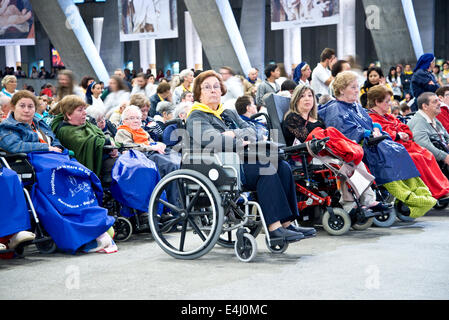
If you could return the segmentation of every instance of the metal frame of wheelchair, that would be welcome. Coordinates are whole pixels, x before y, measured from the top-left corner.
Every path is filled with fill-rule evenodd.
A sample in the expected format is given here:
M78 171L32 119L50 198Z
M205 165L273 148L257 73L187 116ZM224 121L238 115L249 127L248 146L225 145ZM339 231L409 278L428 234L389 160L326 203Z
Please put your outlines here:
M257 243L255 239L263 227L265 232L266 244L269 250L274 253L284 253L289 243L280 238L270 238L260 205L252 199L255 193L242 189L240 178L240 161L236 153L205 154L185 153L183 157L181 169L164 176L154 189L149 206L150 227L154 239L165 252L175 258L189 260L198 258L206 254L217 244L227 248L233 247L237 258L245 263L251 261L255 258L257 251ZM159 204L170 209L175 218L162 228L158 222L158 212ZM170 184L178 188L180 202L176 204L170 203L163 197L163 193ZM182 231L175 233L166 233L165 229L175 225L179 225Z
M326 231L333 235L340 235L344 234L352 227L357 230L363 230L374 224L381 227L386 227L390 226L394 223L396 216L407 221L412 218L400 215L397 215L391 210L383 212L367 219L361 214L360 205L356 202L357 209L351 217L344 217L348 214L334 199L333 204L325 206L330 201L327 194L322 198L322 190L309 190L310 181L318 181L322 180L323 172L320 170L330 170L326 173L329 179L323 178L327 183L335 177L330 167L323 166L318 169L318 174L315 174L316 168L311 164L303 165L302 171L308 174L302 176L296 177L294 172L295 179L298 187L298 197L301 198L301 194L305 195L310 194L307 200L311 205L304 207L304 203L298 202L298 209L307 209L309 221L301 221L305 225L310 225L314 220L316 224L325 226L322 222L324 217L326 222L330 221L330 225L326 226ZM270 130L277 129L278 135L270 138L276 142L285 144L285 140L282 129L281 120L289 108L290 99L272 94L264 98L265 103L270 121L267 121ZM372 185L380 202L384 200L377 186ZM304 159L311 153L307 152L302 152L297 154ZM313 198L318 198L318 201L313 201ZM350 186L348 191L353 192ZM326 151L332 154L331 150ZM334 155L335 159L339 157ZM301 163L307 163L307 160ZM349 226L345 225L350 222Z
M31 230L36 236L34 240L19 244L15 249L9 249L5 251L1 251L1 253L11 252L15 252L18 257L22 257L26 246L34 244L41 254L50 254L56 251L57 249L56 245L41 224L32 202L28 188L32 186L35 182L35 176L34 169L29 161L28 162L27 154L22 153L12 154L0 151L0 166L3 166L16 172L22 184L24 194L31 220Z

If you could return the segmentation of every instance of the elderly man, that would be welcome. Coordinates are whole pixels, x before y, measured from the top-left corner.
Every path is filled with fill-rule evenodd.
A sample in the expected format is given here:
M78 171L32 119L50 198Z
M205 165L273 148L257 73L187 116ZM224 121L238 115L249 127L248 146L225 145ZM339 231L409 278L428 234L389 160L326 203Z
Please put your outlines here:
M412 131L415 142L432 152L438 162L449 165L449 151L448 147L449 139L449 134L438 119L436 117L441 112L440 105L440 101L437 95L431 92L424 92L417 99L418 110L414 116L409 120L408 125Z
M248 73L248 76L243 82L244 95L252 96L254 99L256 94L258 85L262 82L262 80L258 78L258 70L255 68L251 68Z

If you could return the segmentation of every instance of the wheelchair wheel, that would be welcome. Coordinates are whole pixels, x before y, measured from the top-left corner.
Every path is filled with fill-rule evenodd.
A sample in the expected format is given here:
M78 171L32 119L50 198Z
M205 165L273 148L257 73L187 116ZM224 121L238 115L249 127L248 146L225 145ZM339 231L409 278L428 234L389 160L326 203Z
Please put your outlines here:
M375 216L373 221L375 226L380 227L389 227L394 224L394 223L396 220L396 214L393 209L382 213L382 215Z
M449 203L448 202L440 204L437 201L437 203L433 208L437 210L443 210L448 207Z
M366 221L361 221L355 222L352 226L353 229L356 230L365 230L372 226L374 222L374 217L370 217L372 218L364 219Z
M235 241L235 245L234 247L235 253L238 259L243 262L249 262L253 260L256 255L257 251L257 243L255 239L252 235L248 233L244 233L242 236L242 240L240 241Z
M114 239L115 241L119 242L128 240L131 236L133 232L133 227L130 221L127 219L123 217L117 217L117 218L113 226L115 232Z
M285 241L281 244L271 245L268 243L268 239L266 236L265 239L266 245L270 252L277 254L279 254L283 253L287 250L288 246L288 242L286 241Z
M36 247L41 254L50 254L54 253L57 249L57 247L55 243L48 234L45 230L41 230L41 228L36 225L36 227L34 233L36 234L36 238L34 241L34 243Z
M322 223L323 227L330 235L339 236L344 234L348 232L351 226L351 219L348 214L344 209L338 208L333 208L334 218L332 218L328 210L325 211L322 218Z
M149 204L150 226L153 237L160 247L168 254L175 258L189 260L201 257L212 249L220 236L223 224L224 217L224 213L221 196L214 184L204 175L195 171L186 169L182 169L170 173L160 180L153 191ZM169 221L168 225L160 226L158 216L158 209L160 205L171 210L171 212L176 218ZM165 196L169 190L176 190L178 194L177 203L170 203ZM175 225L182 225L181 232L167 233L162 232L166 229Z
M398 219L404 222L411 222L415 220L415 219L410 217L409 214L410 214L410 210L403 202L399 201L397 201L394 205L395 212Z
M236 234L236 230L226 232L222 233L217 243L221 246L225 248L234 248L235 244ZM262 224L258 221L251 225L245 226L251 235L255 238L258 236L262 228ZM251 210L251 215L256 215L257 213L257 209L254 205ZM232 224L229 224L228 227L232 226Z

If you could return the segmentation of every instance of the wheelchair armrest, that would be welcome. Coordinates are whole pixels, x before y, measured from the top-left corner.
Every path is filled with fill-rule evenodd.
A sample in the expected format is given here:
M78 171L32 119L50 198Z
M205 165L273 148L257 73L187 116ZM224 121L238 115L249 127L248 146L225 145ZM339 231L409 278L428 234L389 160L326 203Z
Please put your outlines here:
M0 156L5 158L8 159L26 159L28 157L26 153L9 153L5 151L0 151Z
M120 149L119 148L118 146L107 145L104 145L103 148L104 151L108 151L108 152L112 151L116 149Z
M366 139L366 144L369 146L374 146L381 142L382 141L388 138L388 136L386 135L381 135L383 136L375 137L370 136L370 137Z
M308 152L308 146L314 154L316 154L320 152L325 147L326 143L330 138L329 137L325 137L325 138L319 140L315 138L307 142L292 146L283 148L281 149L287 154L304 153Z

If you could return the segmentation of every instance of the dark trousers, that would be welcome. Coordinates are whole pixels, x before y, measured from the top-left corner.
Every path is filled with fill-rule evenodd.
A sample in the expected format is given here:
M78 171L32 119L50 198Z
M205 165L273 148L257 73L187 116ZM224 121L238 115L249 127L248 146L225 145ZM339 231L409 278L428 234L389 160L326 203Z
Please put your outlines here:
M257 191L258 202L261 206L266 224L269 225L278 221L282 223L296 219L299 215L297 207L296 189L294 180L291 169L287 162L281 160L277 162L277 167L271 163L264 165L258 163L254 164L243 164L243 173L242 182L246 189Z

